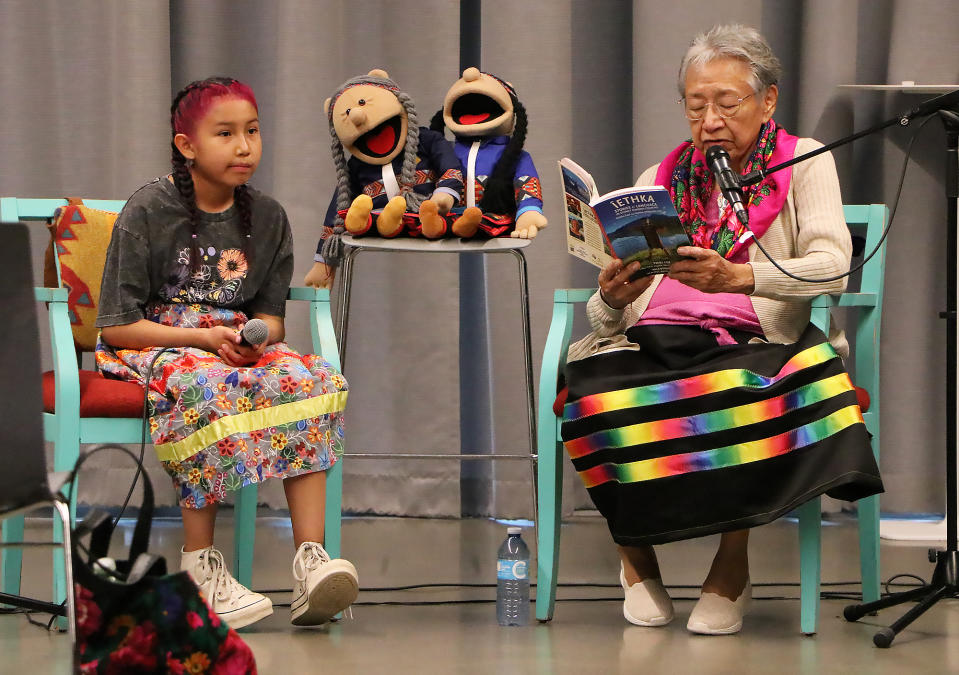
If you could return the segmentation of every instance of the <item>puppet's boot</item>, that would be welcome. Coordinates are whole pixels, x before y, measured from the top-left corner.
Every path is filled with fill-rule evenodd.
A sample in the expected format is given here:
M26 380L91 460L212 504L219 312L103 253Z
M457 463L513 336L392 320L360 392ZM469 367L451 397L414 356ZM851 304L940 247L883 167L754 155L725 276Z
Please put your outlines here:
M422 234L427 238L432 239L437 239L443 237L447 231L447 225L446 221L438 212L438 206L433 200L425 200L420 206L419 215Z
M373 206L372 200L367 194L361 194L354 199L349 208L345 217L344 222L345 229L352 235L362 235L369 231L372 224L371 213Z
M382 237L391 238L400 234L403 228L403 216L406 211L406 199L400 195L392 198L376 219L376 227L378 232Z
M453 222L452 227L453 234L461 238L472 238L476 233L482 218L482 211L477 207L469 207Z

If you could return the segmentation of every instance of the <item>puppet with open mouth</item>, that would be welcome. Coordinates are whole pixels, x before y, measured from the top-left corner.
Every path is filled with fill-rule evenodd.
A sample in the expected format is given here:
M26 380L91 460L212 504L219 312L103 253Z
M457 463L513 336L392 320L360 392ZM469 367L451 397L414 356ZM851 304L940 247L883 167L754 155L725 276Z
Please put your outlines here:
M305 279L307 285L329 287L332 283L332 267L338 266L341 255L340 235L345 232L355 236L374 234L384 237L394 237L403 233L435 239L447 235L455 219L448 212L460 200L463 188L462 169L451 144L439 133L418 125L414 103L383 70L375 69L367 75L349 79L325 104L331 136L331 147L337 174L337 187L328 210L313 267ZM479 209L473 209L457 217L479 221Z
M498 236L508 233L514 238L532 238L548 223L542 211L543 202L539 178L530 155L523 150L527 129L526 109L519 101L511 84L471 66L464 71L462 78L455 82L445 96L443 109L434 116L430 127L442 133L445 126L455 134L455 151L466 172L464 202L467 207L478 206L484 215L476 226L466 220L453 224L453 233L461 237L471 237L475 235Z

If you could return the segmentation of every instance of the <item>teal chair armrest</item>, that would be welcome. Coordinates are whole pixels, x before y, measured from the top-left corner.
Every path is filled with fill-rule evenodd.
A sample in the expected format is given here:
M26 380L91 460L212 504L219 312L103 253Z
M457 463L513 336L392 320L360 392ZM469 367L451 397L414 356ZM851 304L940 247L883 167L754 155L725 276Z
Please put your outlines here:
M65 288L57 288L35 287L34 290L35 299L39 302L59 302L66 303L68 299L68 290Z
M878 295L874 293L844 293L838 296L828 295L822 295L818 296L812 300L811 305L814 308L849 307L875 307L878 302Z
M828 335L831 320L830 309L836 307L852 307L873 308L877 307L880 301L879 295L874 293L844 293L838 296L825 294L815 297L811 302L810 322Z
M68 290L64 288L47 288L35 287L34 292L37 301L46 302L49 324L55 386L55 406L58 424L78 428L80 404L79 367L70 320L67 302Z
M52 218L56 209L67 205L68 201L62 198L28 199L6 197L0 199L0 219L5 222L28 221L47 221ZM83 204L90 208L116 213L120 212L125 204L126 200L83 199Z
M330 296L328 289L308 287L300 287L290 287L288 295L288 300L303 301L324 301L329 302Z
M558 302L577 303L586 303L592 295L596 292L597 288L581 288L579 289L556 289L554 293L554 303Z
M341 370L341 365L332 314L329 289L306 287L290 287L287 299L297 301L307 301L311 302L310 315L310 326L313 352L327 360L336 370Z

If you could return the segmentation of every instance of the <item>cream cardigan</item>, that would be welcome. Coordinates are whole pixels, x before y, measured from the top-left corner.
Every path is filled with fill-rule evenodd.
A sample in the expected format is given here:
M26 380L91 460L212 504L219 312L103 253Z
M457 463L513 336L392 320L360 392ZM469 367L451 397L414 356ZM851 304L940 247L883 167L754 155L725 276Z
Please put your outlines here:
M760 240L765 249L782 267L799 276L814 279L834 276L850 269L851 239L844 217L838 178L832 154L827 152L793 166L792 178L784 207ZM767 340L776 343L791 343L796 341L809 322L811 299L822 294L839 294L846 288L846 278L831 282L809 283L792 279L781 272L752 244L749 248L749 263L753 269L755 288L749 297ZM624 332L641 317L662 278L658 274L648 289L627 307L619 310L609 307L596 291L587 304L587 315L595 337L608 337ZM843 358L848 354L848 344L843 333L834 329L828 339ZM800 155L823 145L814 139L800 138L794 154ZM653 185L659 164L646 170L638 179L636 185Z

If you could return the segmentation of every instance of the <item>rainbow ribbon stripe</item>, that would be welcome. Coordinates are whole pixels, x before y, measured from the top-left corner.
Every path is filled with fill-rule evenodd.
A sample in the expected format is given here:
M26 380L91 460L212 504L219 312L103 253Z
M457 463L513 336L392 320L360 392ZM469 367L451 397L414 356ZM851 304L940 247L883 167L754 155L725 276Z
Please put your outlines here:
M591 488L607 482L632 483L699 471L718 469L768 459L818 442L846 428L863 421L859 405L851 405L840 409L823 418L784 433L767 438L705 451L681 454L620 464L604 463L583 471L579 472L586 487Z
M745 426L781 416L791 411L821 402L854 389L847 373L842 373L811 383L779 396L739 406L688 416L659 420L600 431L565 442L566 449L573 460L603 449L620 448L661 441L712 433Z
M696 397L736 388L765 388L800 370L820 364L838 357L829 343L824 343L808 348L792 357L774 377L766 377L745 369L729 369L664 383L590 395L568 404L564 407L564 419L575 420L596 414Z

